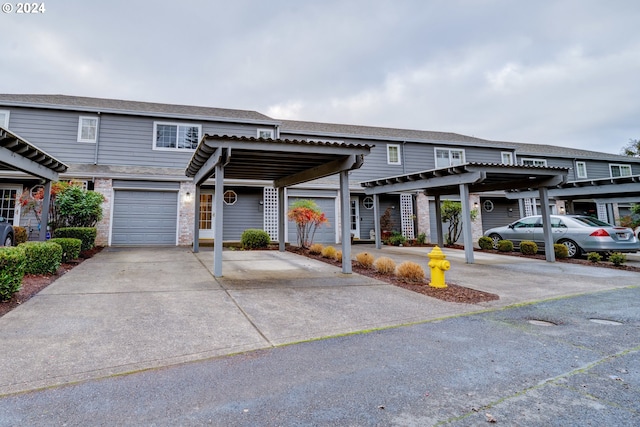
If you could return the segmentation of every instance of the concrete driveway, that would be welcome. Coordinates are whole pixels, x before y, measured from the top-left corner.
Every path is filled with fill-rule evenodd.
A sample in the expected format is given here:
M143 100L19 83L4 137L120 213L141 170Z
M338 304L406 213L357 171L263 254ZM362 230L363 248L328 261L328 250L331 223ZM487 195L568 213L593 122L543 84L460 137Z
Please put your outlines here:
M154 368L330 336L421 322L519 303L638 284L638 274L599 268L554 264L517 258L482 256L475 265L466 265L456 252L446 251L453 265L446 280L499 294L501 300L479 305L447 303L358 275L343 275L339 268L287 252L267 251L224 251L224 278L212 277L213 251L205 251L194 255L189 248L107 248L95 257L84 262L26 303L0 319L0 395L8 394ZM384 248L377 252L373 247L357 246L354 253L364 250L401 260L414 259L425 265L428 260L425 248Z

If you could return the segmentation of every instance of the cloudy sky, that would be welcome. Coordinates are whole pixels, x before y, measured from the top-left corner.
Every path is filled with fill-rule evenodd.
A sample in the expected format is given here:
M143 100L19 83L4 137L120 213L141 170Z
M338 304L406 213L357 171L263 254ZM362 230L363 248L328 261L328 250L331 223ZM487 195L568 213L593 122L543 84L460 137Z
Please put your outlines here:
M633 0L263 0L123 1L47 0L43 14L16 14L17 2L9 2L14 11L0 14L0 93L50 93L254 110L278 118L453 132L496 140L550 144L616 153L632 139L640 139L640 2Z

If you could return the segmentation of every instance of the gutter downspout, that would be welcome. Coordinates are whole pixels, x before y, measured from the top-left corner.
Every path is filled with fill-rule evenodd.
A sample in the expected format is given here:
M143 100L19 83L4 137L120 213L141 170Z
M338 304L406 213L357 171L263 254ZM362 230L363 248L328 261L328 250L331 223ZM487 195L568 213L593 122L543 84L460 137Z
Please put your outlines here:
M100 136L99 138L101 126L101 113L97 111L98 119L98 120L96 132L96 138L94 158L94 165L98 165L98 158L99 144Z

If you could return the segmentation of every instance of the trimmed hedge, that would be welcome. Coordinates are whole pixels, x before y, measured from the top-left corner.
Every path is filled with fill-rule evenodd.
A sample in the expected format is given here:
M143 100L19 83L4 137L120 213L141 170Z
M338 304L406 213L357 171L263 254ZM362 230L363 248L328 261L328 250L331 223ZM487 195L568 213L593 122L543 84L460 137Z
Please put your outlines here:
M64 263L79 258L81 250L82 242L80 239L72 238L54 238L49 240L49 242L53 242L59 244L62 248L62 262Z
M253 249L266 248L270 243L270 239L269 235L266 231L258 229L245 229L241 236L241 241L243 248L248 249Z
M494 249L493 246L493 240L487 236L483 236L479 238L478 243L480 249L485 250L490 250Z
M501 252L512 252L514 247L512 241L508 240L500 240L499 242L498 240L497 250Z
M533 255L537 254L538 250L538 247L536 243L532 241L522 241L520 244L520 252L525 255Z
M24 250L18 247L4 247L0 249L0 301L7 301L11 299L14 294L20 290L23 277L25 273L26 257Z
M62 259L62 247L57 243L48 241L40 242L41 241L35 242L22 243L19 248L23 248L26 258L25 274L54 274L60 266Z
M83 251L91 249L95 246L95 242L97 234L97 229L94 227L63 227L55 230L54 235L55 238L72 238L79 239L82 240L81 251Z
M566 258L569 256L569 252L567 247L563 244L559 244L557 243L553 245L554 247L554 251L556 258L561 259Z

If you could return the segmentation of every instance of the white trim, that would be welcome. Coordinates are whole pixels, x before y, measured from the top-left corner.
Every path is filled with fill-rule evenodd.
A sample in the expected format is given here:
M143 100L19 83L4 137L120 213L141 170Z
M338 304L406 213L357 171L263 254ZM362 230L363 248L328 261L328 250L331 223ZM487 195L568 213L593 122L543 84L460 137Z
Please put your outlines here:
M402 235L408 239L415 239L414 222L413 197L412 193L401 193L400 196L401 225Z
M350 196L349 216L350 220L350 232L354 233L354 238L360 239L360 216L359 207L360 199L357 195L355 196ZM352 215L352 213L356 214L355 215L355 221ZM351 212L353 207L355 207L355 211ZM355 225L355 228L352 227Z
M525 162L531 162L532 164L527 166L543 167L547 167L547 160L542 158L522 158L520 159L521 165L525 166ZM536 164L536 163L540 163L541 164Z
M513 152L512 152L505 151L501 152L501 163L503 164L510 165L514 165L514 157ZM505 157L508 157L508 160L506 161L505 162Z
M223 201L225 205L233 205L237 202L238 198L238 197L237 193L233 190L225 190L223 194ZM233 195L233 202L228 202L227 199L227 195L228 193L232 193Z
M465 149L454 148L442 147L434 147L434 162L435 168L447 167L466 163L465 162L466 156ZM438 164L438 151L447 152L448 165L444 166ZM451 154L455 152L460 153L461 155L460 162L453 163Z
M10 191L15 190L16 192L14 203L14 207L13 212L14 216L12 225L16 226L20 226L21 212L21 207L19 199L25 187L21 185L9 184L0 184L0 189L4 190L8 190Z
M98 135L99 125L99 116L79 116L78 125L77 142L96 143ZM93 138L82 138L83 122L85 120L95 120L95 133Z
M202 136L202 126L198 124L194 123L167 122L163 121L154 121L153 128L153 150L164 151L191 151L191 152L195 151L195 148L178 148L178 139L179 131L180 127L198 127L198 135L197 140L199 141ZM157 126L159 125L176 126L176 134L175 147L159 147L156 145L157 141Z
M616 175L619 176L630 176L633 174L632 171L632 166L628 164L609 164L610 173L610 177L617 177L615 176L614 176L612 171L614 167L618 167L620 171L620 175ZM623 168L628 170L629 174L623 174L622 171Z
M275 130L270 128L257 128L257 129L256 133L258 138L263 138L272 139L274 138ZM265 136L261 135L263 132L269 134L269 136Z
M9 126L9 124L10 110L0 110L0 114L4 114L5 117L4 122L1 122L0 120L0 127L4 127L3 128L8 130Z
M576 178L579 179L584 179L588 178L587 170L585 161L576 161ZM583 171L581 171L581 166L583 169Z
M387 158L387 164L392 165L401 165L401 159L400 144L387 144L386 146ZM391 161L390 150L391 148L395 148L397 151L397 160L395 161Z

